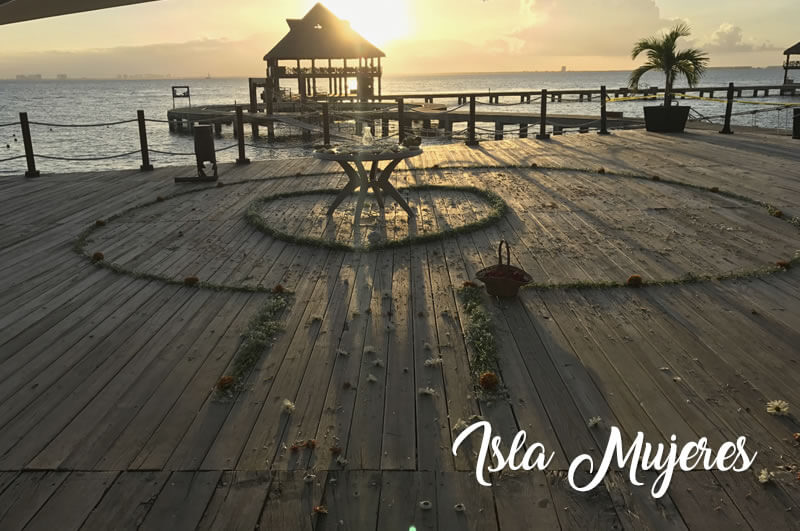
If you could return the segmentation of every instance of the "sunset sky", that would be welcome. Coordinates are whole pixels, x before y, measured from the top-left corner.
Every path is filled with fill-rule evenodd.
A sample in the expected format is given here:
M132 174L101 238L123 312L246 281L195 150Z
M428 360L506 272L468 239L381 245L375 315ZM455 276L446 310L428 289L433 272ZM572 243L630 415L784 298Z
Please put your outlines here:
M710 53L712 66L764 66L781 64L781 51L800 40L800 32L796 28L796 0L704 0L329 0L322 3L386 52L385 68L386 74L454 72L556 70L565 65L571 70L629 70L634 64L627 55L634 40L655 33L678 20L688 21L695 33L684 45L700 46ZM63 72L72 76L113 77L119 73L232 76L264 75L263 55L287 32L286 18L301 18L315 2L311 0L163 0L138 5L9 25L0 26L0 78L39 72L49 78Z

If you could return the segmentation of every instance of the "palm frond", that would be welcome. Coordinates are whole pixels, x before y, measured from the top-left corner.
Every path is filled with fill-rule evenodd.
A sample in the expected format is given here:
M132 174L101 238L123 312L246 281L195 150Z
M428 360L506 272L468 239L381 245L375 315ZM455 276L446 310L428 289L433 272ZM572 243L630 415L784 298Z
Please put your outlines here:
M648 72L652 70L658 70L658 68L653 65L649 63L640 66L634 70L631 74L629 78L629 87L633 90L637 90L641 77Z

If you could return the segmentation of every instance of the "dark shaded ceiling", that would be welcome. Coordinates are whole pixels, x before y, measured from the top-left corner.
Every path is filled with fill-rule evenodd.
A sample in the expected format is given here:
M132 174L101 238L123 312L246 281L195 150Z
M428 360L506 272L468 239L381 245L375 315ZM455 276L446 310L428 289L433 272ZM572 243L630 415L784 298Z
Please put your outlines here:
M0 0L0 25L75 13L154 1L154 0L25 0Z

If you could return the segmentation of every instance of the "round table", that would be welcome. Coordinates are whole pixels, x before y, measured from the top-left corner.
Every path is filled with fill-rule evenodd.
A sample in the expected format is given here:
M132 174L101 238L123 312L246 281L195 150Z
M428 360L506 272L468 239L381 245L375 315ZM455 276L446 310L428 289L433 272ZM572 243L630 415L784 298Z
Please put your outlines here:
M359 188L359 195L355 213L354 224L358 226L368 188L372 188L380 208L384 208L382 193L387 194L394 198L398 203L411 217L415 215L407 203L389 181L392 172L399 162L405 159L420 155L423 151L419 148L409 148L402 151L389 153L361 152L335 153L315 152L314 156L321 160L334 161L338 162L348 176L349 181L341 192L336 196L326 215L331 215L346 197ZM378 176L379 163L383 161L389 161ZM365 167L365 162L373 162L368 173Z

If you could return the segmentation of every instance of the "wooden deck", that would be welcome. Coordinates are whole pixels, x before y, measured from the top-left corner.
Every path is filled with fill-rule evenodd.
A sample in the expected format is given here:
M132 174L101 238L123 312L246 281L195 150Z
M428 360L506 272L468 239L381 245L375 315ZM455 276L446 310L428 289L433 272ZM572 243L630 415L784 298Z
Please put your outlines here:
M287 191L332 188L345 183L336 166L310 158L220 166L223 185L169 198L191 188L173 183L173 176L193 174L193 167L0 179L0 529L208 529L463 529L792 529L800 513L799 448L791 436L800 430L800 274L797 269L749 278L629 289L620 288L524 290L519 298L501 302L485 298L497 331L499 371L510 398L489 403L475 399L463 331L467 318L454 289L493 261L498 239L510 241L513 258L543 283L623 281L634 272L654 281L755 270L792 257L800 247L800 229L745 200L662 182L669 179L718 189L775 205L787 217L800 214L800 142L785 137L692 131L678 137L630 131L607 136L585 135L433 147L395 172L397 184L468 184L502 193L512 211L496 225L433 243L366 253L308 247L270 238L247 224L241 214L255 198ZM712 448L745 434L758 456L751 472L677 472L667 496L655 502L646 487L631 487L624 471L613 471L599 488L581 495L566 484L566 468L576 455L603 451L610 426L618 426L628 439L641 430L649 441L709 439ZM216 401L212 387L229 369L243 330L269 294L187 287L98 267L73 251L73 242L87 226L123 213L91 235L86 248L133 272L181 279L189 275L232 288L281 285L294 293L276 343L260 360L236 401ZM502 473L486 488L475 482L473 454L451 455L454 426L479 414L508 440L522 428L556 454L547 472ZM265 214L288 230L349 241L355 234L345 214L322 224L323 196L297 196ZM433 231L480 218L483 211L463 195L444 198L420 193L409 198L420 228ZM407 235L405 214L390 202L384 219L370 209L364 223L391 227L384 235ZM787 399L795 414L780 418L766 413L767 400ZM761 467L775 473L773 482L761 486L755 477ZM316 439L317 448L289 449L296 440ZM657 181L617 176L612 171L661 178ZM280 405L287 398L297 406L289 416ZM442 365L426 366L426 359L442 356ZM586 427L593 416L603 417L599 427Z

